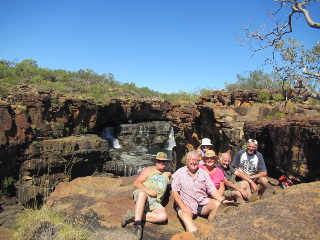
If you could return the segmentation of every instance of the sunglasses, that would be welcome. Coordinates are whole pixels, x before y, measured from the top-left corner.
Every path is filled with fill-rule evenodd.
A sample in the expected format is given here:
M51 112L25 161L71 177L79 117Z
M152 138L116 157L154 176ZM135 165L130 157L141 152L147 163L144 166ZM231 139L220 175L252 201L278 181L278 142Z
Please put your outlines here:
M156 159L157 162L162 163L166 163L168 161L164 160L160 160Z
M210 146L206 145L202 145L203 148L210 148Z

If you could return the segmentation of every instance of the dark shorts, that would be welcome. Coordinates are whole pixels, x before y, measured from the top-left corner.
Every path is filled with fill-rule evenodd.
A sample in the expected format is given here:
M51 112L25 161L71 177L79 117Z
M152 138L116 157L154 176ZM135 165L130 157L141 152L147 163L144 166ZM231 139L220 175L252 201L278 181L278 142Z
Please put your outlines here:
M196 215L193 214L193 218L196 218L198 214L199 215L201 215L201 212L204 206L205 205L199 205L197 210L197 215ZM179 209L180 210L182 209L177 205L175 203L174 208L178 214Z

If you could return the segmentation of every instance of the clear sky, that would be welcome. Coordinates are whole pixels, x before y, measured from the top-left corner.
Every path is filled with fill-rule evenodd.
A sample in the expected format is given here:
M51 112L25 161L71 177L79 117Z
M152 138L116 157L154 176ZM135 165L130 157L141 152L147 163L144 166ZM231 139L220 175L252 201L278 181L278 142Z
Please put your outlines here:
M190 92L198 88L211 88L224 89L224 82L232 83L237 80L236 75L244 72L260 69L266 54L270 54L270 50L259 53L253 56L247 47L242 47L238 44L236 35L242 33L240 25L248 25L249 21L257 25L266 24L270 21L265 12L266 8L276 9L276 5L270 0L109 0L0 0L0 59L19 62L25 59L32 59L37 61L39 67L47 67L51 69L63 69L73 71L88 68L99 74L106 73L112 73L117 81L124 82L133 82L139 87L148 87L156 91L167 93L182 91ZM291 36L312 46L320 39L320 30L309 28L303 18L295 22L295 33ZM320 21L320 3L311 8L315 20Z

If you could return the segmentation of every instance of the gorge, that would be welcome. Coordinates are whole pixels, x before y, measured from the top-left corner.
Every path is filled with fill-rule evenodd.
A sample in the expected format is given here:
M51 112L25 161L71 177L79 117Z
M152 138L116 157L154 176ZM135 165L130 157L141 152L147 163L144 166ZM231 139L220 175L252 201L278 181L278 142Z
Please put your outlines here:
M320 119L319 109L306 104L287 104L285 107L276 102L261 103L258 98L258 91L244 91L240 90L231 92L215 91L208 95L200 97L194 104L188 103L183 104L159 100L137 99L111 99L108 104L100 105L89 99L79 99L57 95L52 92L39 92L24 86L0 102L0 148L0 168L1 180L12 176L15 180L15 189L12 193L22 205L31 205L35 199L46 202L49 196L60 183L68 182L77 178L89 176L114 177L135 175L151 162L148 148L168 148L171 143L173 160L170 167L172 171L184 165L185 156L188 151L198 148L202 138L211 138L213 145L213 150L217 153L229 152L233 156L242 148L248 138L258 139L259 149L266 161L269 176L276 179L282 174L290 176L297 182L312 182L318 180L320 175L320 167L317 163L320 149ZM171 142L174 135L175 143Z

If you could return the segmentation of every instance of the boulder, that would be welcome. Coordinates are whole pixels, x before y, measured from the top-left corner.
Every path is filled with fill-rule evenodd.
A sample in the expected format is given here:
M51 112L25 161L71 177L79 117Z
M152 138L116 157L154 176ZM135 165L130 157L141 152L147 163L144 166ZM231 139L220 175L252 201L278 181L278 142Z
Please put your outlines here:
M320 183L305 184L297 185L288 189L282 189L277 185L278 181L273 179L269 179L269 185L261 201L242 205L233 212L219 213L212 224L208 224L207 219L203 217L197 217L195 222L199 229L199 234L195 239L256 239L259 234L268 237L288 239L293 236L305 237L317 228L317 220L319 213L319 202L317 198L320 191ZM51 193L45 206L64 213L69 219L80 219L84 226L88 226L94 232L92 238L107 239L111 236L115 239L123 239L123 236L129 236L132 231L132 223L125 228L121 228L120 224L121 218L127 210L134 210L134 203L132 197L132 193L135 189L132 184L137 176L119 178L101 177L90 177L78 178L68 183L60 183L55 191ZM168 215L168 222L163 224L146 223L144 227L144 239L194 239L193 235L185 232L173 207L173 199L168 192L164 200L164 205ZM310 224L310 229L305 233L302 228ZM281 223L285 218L291 221L288 225ZM318 236L316 232L309 235L313 237ZM302 200L307 196L308 201ZM287 226L283 230L283 225ZM291 231L294 235L290 236Z

